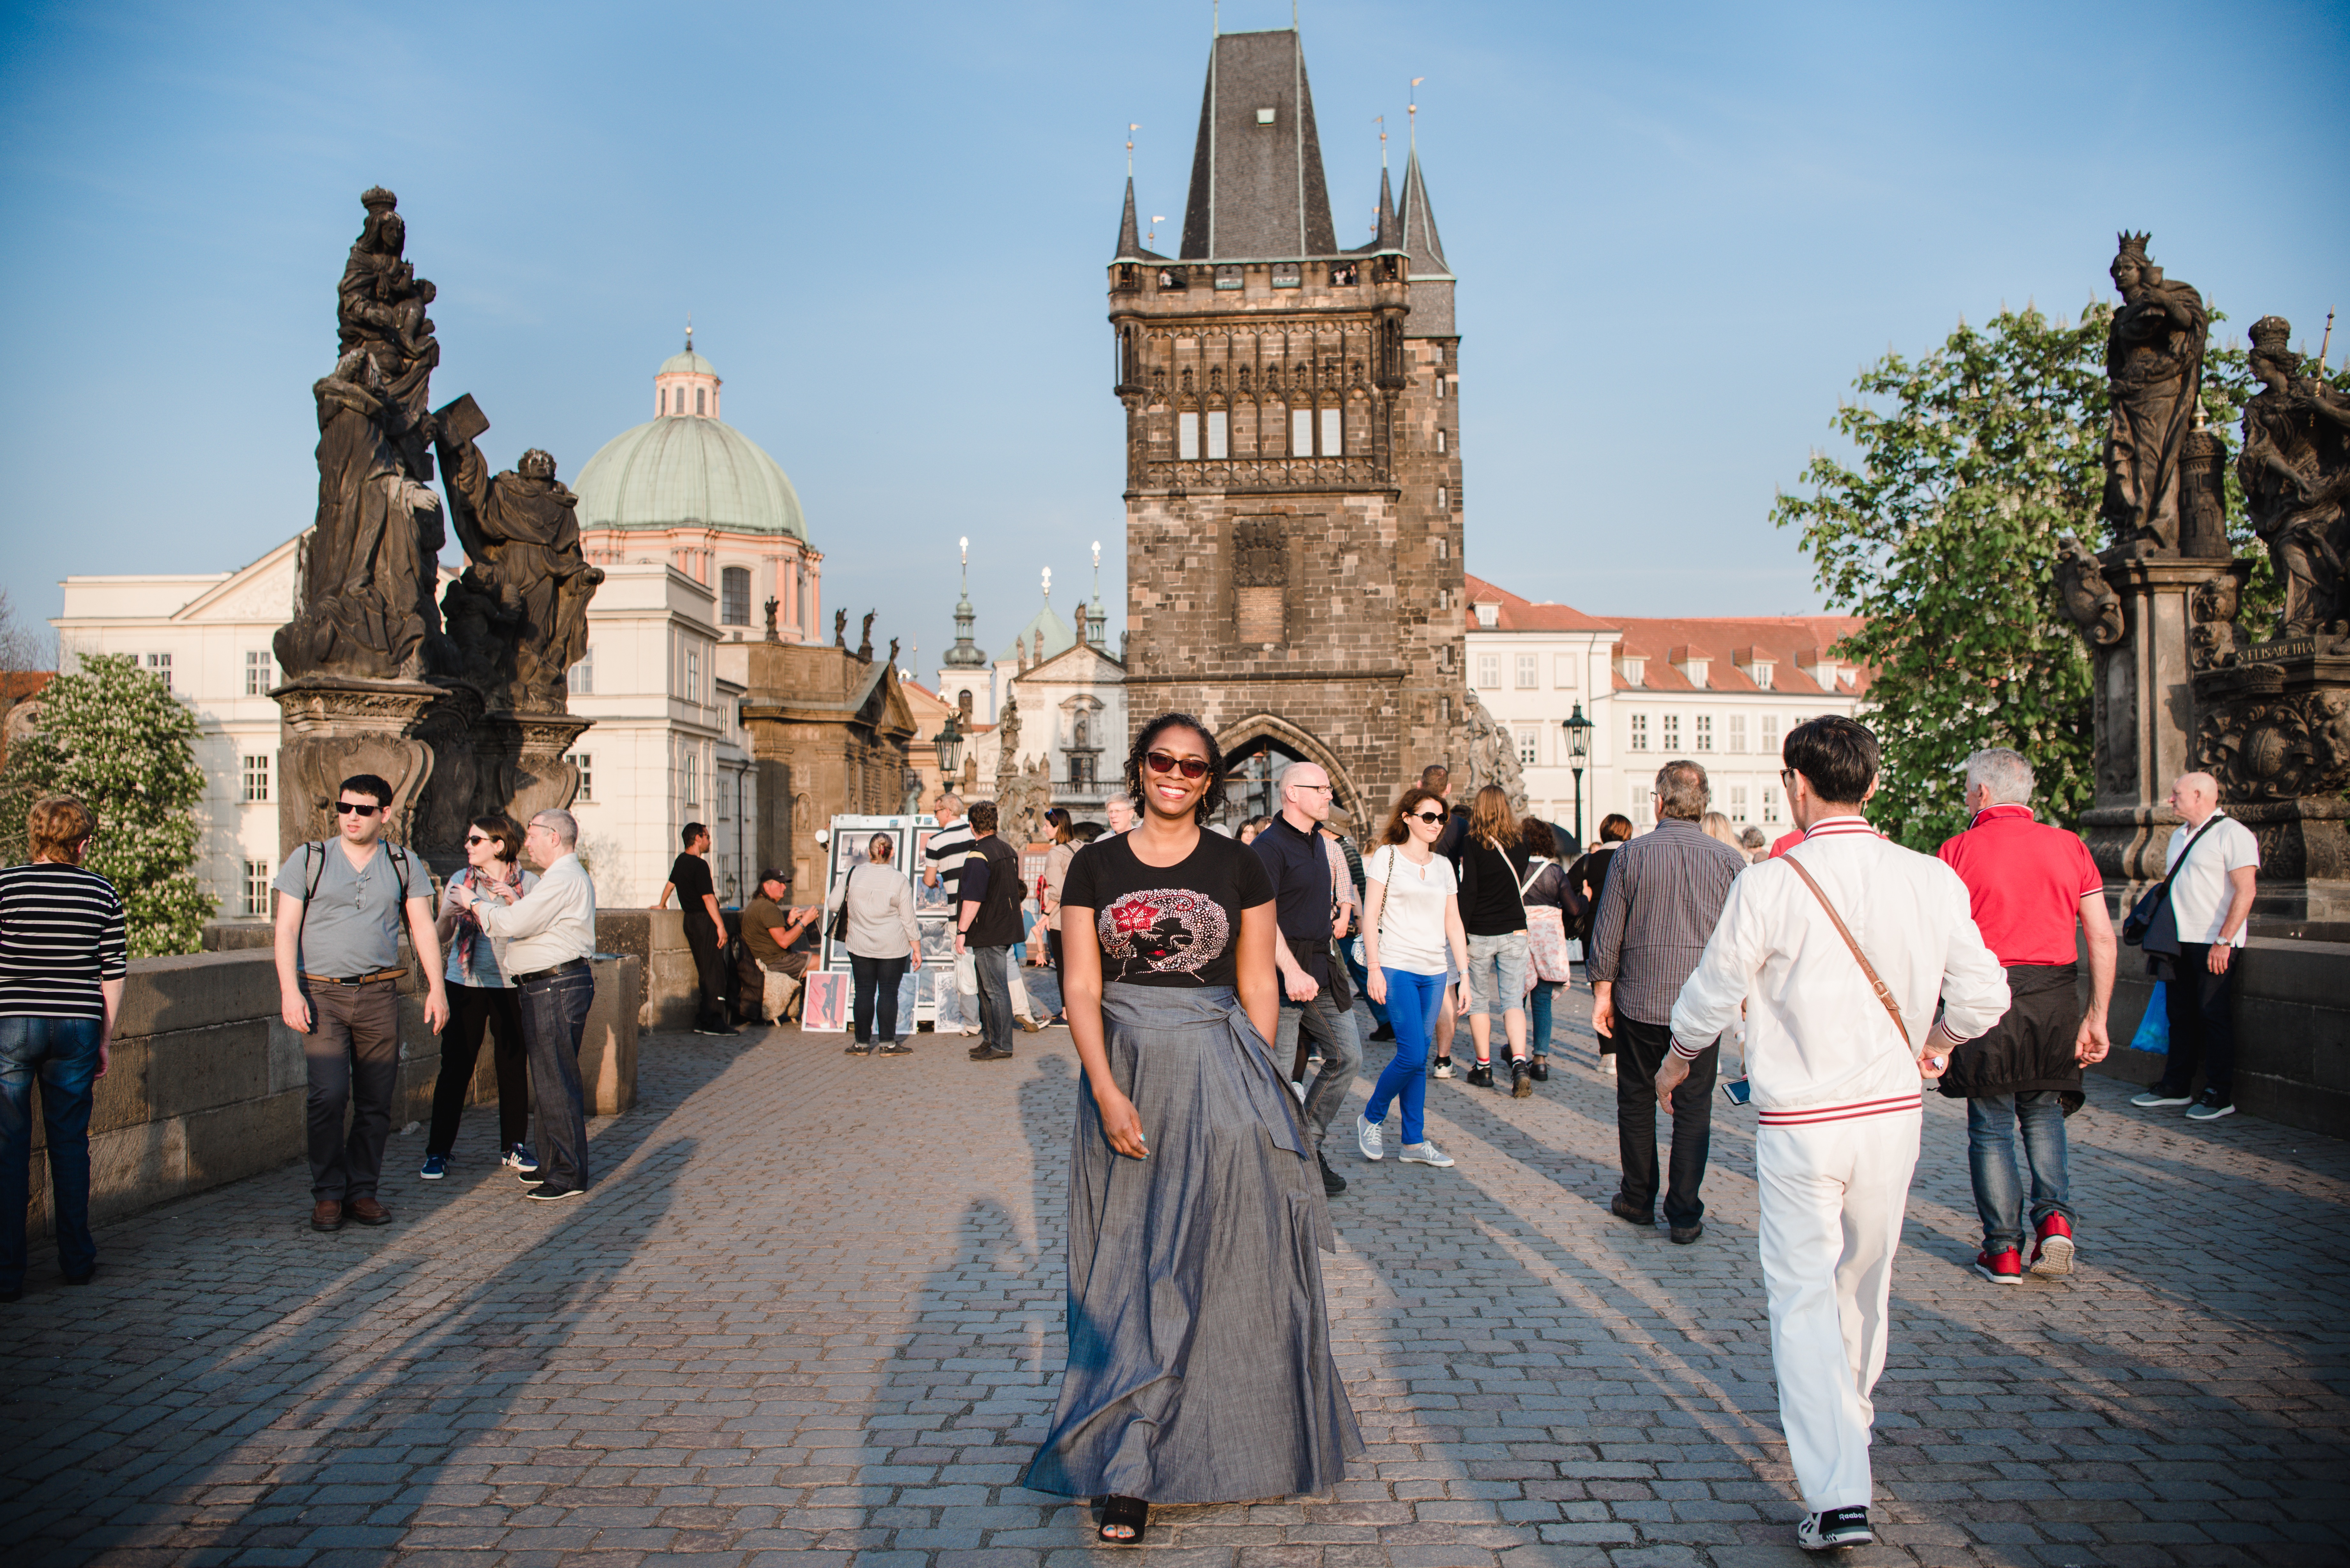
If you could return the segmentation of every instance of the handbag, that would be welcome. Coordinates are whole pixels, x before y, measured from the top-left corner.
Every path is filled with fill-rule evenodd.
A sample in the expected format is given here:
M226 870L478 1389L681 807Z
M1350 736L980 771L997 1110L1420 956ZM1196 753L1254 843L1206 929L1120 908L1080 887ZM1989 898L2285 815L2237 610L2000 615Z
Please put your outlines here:
M2181 953L2175 912L2168 898L2172 880L2199 841L2220 819L2216 809L2193 836L2159 884L2139 898L2124 921L2121 940L2152 954L2177 957Z
M1555 983L1571 981L1572 975L1563 910L1555 906L1524 906L1533 971L1539 981ZM1520 889L1522 901L1527 888L1553 861L1538 858Z
M848 903L850 888L853 884L853 874L856 867L852 867L844 877L840 905L828 927L829 937L834 942L845 943L847 936L849 913Z

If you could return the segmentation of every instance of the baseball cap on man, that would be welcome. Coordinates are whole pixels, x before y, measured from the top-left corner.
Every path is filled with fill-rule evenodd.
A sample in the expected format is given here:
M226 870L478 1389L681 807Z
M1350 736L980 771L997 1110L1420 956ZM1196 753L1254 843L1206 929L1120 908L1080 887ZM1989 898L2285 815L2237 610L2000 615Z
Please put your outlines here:
M789 887L794 879L788 872L776 868L766 868L760 873L759 881L762 885L770 882L775 882Z

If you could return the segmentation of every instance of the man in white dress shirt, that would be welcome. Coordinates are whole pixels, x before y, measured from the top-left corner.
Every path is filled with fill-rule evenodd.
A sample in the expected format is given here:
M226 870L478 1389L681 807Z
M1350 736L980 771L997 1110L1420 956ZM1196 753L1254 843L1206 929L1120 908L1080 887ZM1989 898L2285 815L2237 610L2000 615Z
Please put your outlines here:
M1762 1263L1783 1425L1805 1511L1797 1543L1814 1552L1869 1542L1871 1393L1885 1363L1890 1274L1922 1130L1921 1077L1938 1075L1951 1048L1991 1029L2010 1004L2005 973L1972 923L1968 888L1946 864L1889 843L1860 815L1876 785L1879 754L1875 736L1853 720L1831 715L1800 725L1785 738L1782 775L1803 841L1779 858L1749 867L1736 879L1702 957L1671 1010L1672 1045L1655 1078L1659 1099L1668 1100L1699 1055L1747 1009L1747 1062L1759 1125L1755 1139ZM1838 916L1884 986L1877 991L1836 924Z
M591 956L595 950L595 886L577 857L577 825L568 811L548 809L532 817L523 847L543 869L539 882L525 896L494 885L487 898L461 885L452 895L460 905L474 909L494 948L502 972L513 977L518 988L542 1156L537 1179L525 1196L548 1202L582 1195L591 1182L578 1054L595 990Z

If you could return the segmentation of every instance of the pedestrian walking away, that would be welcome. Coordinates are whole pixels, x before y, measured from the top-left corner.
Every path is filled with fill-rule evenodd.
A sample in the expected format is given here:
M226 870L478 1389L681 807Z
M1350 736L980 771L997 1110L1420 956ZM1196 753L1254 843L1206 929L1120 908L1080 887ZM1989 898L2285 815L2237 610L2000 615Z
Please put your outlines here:
M1367 859L1363 943L1368 997L1384 1005L1394 1034L1394 1054L1379 1075L1357 1126L1358 1146L1366 1160L1383 1158L1385 1118L1391 1106L1400 1106L1403 1162L1446 1168L1456 1163L1428 1138L1423 1122L1429 1054L1446 992L1459 987L1449 976L1468 971L1469 959L1453 867L1435 849L1448 815L1442 797L1423 785L1406 790L1390 815L1378 846Z
M682 851L676 858L653 909L665 909L673 893L678 898L688 945L693 955L700 984L698 1012L693 1026L695 1033L727 1037L738 1033L731 1019L723 954L727 933L707 859L712 838L705 825L690 821L681 831Z
M947 906L951 911L960 908L962 870L975 856L975 836L965 804L951 790L940 794L934 810L941 829L931 836L925 851L924 882L927 887L945 888ZM965 1035L983 1034L983 993L973 952L959 949L955 969L960 1012ZM1006 982L1010 1013L1014 1023L1029 1033L1038 1032L1044 1025L1034 1017L1031 1002L1016 964L1012 963Z
M1323 1065L1303 1095L1303 1111L1326 1195L1341 1195L1347 1185L1329 1166L1320 1148L1332 1121L1351 1090L1362 1056L1345 968L1333 959L1333 942L1346 924L1340 877L1333 876L1334 851L1318 829L1329 815L1333 794L1327 774L1318 764L1300 762L1285 767L1277 781L1282 807L1246 846L1263 867L1276 901L1274 954L1281 995L1274 1056L1293 1083L1304 1081L1307 1036L1321 1045Z
M82 865L100 826L95 815L77 798L54 796L35 801L26 817L29 863L0 869L0 1303L20 1300L28 1267L32 1091L38 1081L57 1259L67 1284L87 1285L95 1272L99 1256L89 1221L90 1167L88 1135L96 1079L106 1076L127 975L126 910L110 881Z
M1592 920L1604 892L1607 868L1617 848L1633 836L1630 819L1620 814L1609 814L1602 819L1597 828L1598 846L1579 857L1569 868L1562 901L1570 918L1569 935L1580 944L1587 978ZM1617 1070L1616 1043L1606 1035L1597 1035L1597 1064L1603 1073L1613 1075Z
M1467 1081L1476 1086L1495 1087L1492 1057L1492 1032L1498 1023L1508 1042L1513 1096L1525 1098L1532 1091L1524 996L1530 960L1526 917L1520 888L1528 873L1518 821L1510 809L1507 793L1489 784L1478 790L1459 856L1460 906L1468 944L1469 1017L1476 1060Z
M1143 1539L1150 1503L1203 1503L1326 1492L1365 1448L1332 1355L1320 1261L1336 1244L1306 1126L1270 1050L1278 1004L1274 891L1253 849L1201 826L1222 804L1223 758L1203 725L1184 714L1164 714L1142 727L1128 759L1126 787L1144 806L1139 825L1078 855L1065 889L1066 1005L1082 1067L1068 1200L1068 1356L1050 1429L1020 1482L1033 1490L1102 1500L1101 1541L1125 1545Z
M454 894L460 885L484 888L493 882L503 883L517 898L536 886L537 875L521 867L524 831L503 813L473 818L464 839L468 864L444 886L435 932L447 954L444 976L451 1006L451 1024L444 1033L421 1179L433 1180L445 1177L485 1033L493 1037L493 1061L497 1087L500 1162L522 1173L536 1173L537 1158L528 1145L530 1111L526 1044L523 1035L519 992L498 967L494 946L473 912L459 906Z
M393 1216L380 1201L379 1189L399 1065L399 981L409 972L400 961L399 940L404 925L427 983L426 1023L437 1035L448 1023L449 1002L436 931L430 870L412 853L382 840L393 788L379 775L361 774L342 781L335 805L337 838L302 844L284 861L276 878L275 955L283 1022L303 1038L307 1084L307 1114L314 1230L333 1232L348 1220L369 1226L389 1223Z
M1964 763L1970 828L1946 841L1937 853L1969 888L1971 916L1985 943L2003 965L2012 1002L1994 1027L1953 1053L1939 1081L1941 1094L1968 1103L1970 1179L1985 1237L1974 1270L1997 1284L2018 1284L2026 1269L2043 1277L2070 1274L2075 1263L2078 1220L2069 1185L2065 1122L2085 1102L2081 1067L2104 1059L2111 1048L2106 1023L2118 947L2098 867L2079 836L2035 822L2030 804L2035 778L2028 760L2010 748L1973 753ZM2091 996L2085 1010L2077 996L2076 928L2090 965ZM2028 1214L2012 1147L2020 1127L2030 1184ZM2033 1248L2028 1265L2022 1255L2028 1218Z
M525 895L494 881L480 889L461 886L456 896L460 906L473 911L493 943L502 972L512 975L518 989L541 1150L540 1170L524 1175L526 1197L546 1202L581 1197L592 1183L579 1054L594 998L595 887L577 857L577 823L569 812L554 808L535 815L525 834L524 851L541 869L540 880Z
M1615 851L1594 920L1586 969L1594 990L1592 1018L1595 1033L1614 1040L1622 1059L1616 1089L1622 1184L1610 1210L1633 1224L1654 1226L1659 1189L1656 1074L1671 1048L1673 1004L1703 955L1734 881L1750 865L1742 850L1701 829L1711 790L1702 766L1677 759L1659 770L1652 795L1658 826ZM1672 1098L1670 1157L1662 1199L1670 1241L1687 1245L1701 1238L1704 1207L1700 1190L1709 1155L1713 1088L1719 1067L1719 1040L1708 1036L1688 1064L1688 1090Z
M1009 1059L1014 1009L1011 990L1015 975L1011 950L1023 938L1021 906L1023 895L1017 854L997 836L998 814L995 803L982 801L970 807L971 846L959 875L955 952L972 960L978 988L982 1041L967 1054L975 1061Z
M1922 1078L1939 1073L1950 1053L1995 1025L2010 1002L2004 972L1972 923L1967 888L1946 864L1887 841L1860 814L1877 784L1879 752L1874 734L1851 719L1829 715L1795 727L1783 743L1782 782L1804 839L1788 853L1737 876L1700 961L1670 1009L1671 1047L1654 1081L1660 1098L1695 1092L1691 1065L1745 1009L1759 1207L1759 1241L1781 1417L1804 1510L1796 1543L1812 1551L1870 1542L1872 1391L1885 1366L1891 1275L1922 1128Z
M2158 1083L2131 1100L2140 1109L2185 1106L2188 1119L2210 1122L2233 1114L2234 1023L2233 1015L2234 951L2245 944L2256 888L2260 846L2251 830L2219 808L2217 782L2210 774L2197 772L2178 776L2168 800L2184 820L2171 834L2167 855L2167 896L2178 951L2156 952L2154 940L2147 943L2149 968L2164 983L2170 1038L2164 1071ZM2205 1082L2199 1096L2193 1087L2199 1064Z
M827 897L827 916L847 906L846 946L851 960L853 1036L847 1054L897 1055L911 1054L897 1036L899 987L910 968L920 971L920 935L911 885L891 863L894 847L892 835L876 833L869 840L866 863L849 867Z
M1566 868L1558 862L1557 828L1531 815L1520 823L1521 846L1525 854L1525 871L1520 892L1527 920L1529 986L1526 997L1532 1081L1546 1082L1555 999L1572 979L1565 907Z

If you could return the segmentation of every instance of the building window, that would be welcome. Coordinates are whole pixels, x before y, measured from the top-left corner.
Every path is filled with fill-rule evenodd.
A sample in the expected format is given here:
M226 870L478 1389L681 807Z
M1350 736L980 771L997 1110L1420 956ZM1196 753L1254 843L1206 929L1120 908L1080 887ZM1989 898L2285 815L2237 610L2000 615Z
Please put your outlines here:
M689 813L699 811L701 788L699 756L693 751L687 751L681 759L683 804Z
M1293 458L1310 457L1312 453L1313 411L1309 409L1293 409L1292 413L1291 454Z
M1225 410L1213 410L1209 412L1207 427L1207 457L1212 461L1227 460L1229 453L1229 415Z
M577 787L574 798L576 804L592 803L594 799L592 775L592 754L575 753L567 755L565 760L576 768L577 775Z
M1440 401L1446 394L1446 384L1444 376L1440 372L1435 379L1435 396Z
M1627 813L1637 827L1643 828L1652 826L1654 823L1653 814L1655 803L1652 783L1637 780L1627 781L1628 807Z
M1729 790L1729 815L1734 824L1745 824L1748 820L1749 785L1734 784Z
M1439 536L1436 541L1436 556L1439 561L1450 560L1450 542L1448 536Z
M1712 716L1706 714L1696 715L1694 722L1696 750L1701 753L1710 752L1713 750L1713 735Z
M1554 682L1556 689L1572 691L1577 688L1579 680L1578 655L1560 654L1554 658Z
M1449 487L1439 486L1436 493L1436 509L1440 513L1449 511Z
M722 624L745 626L751 624L751 573L746 567L730 566L722 570Z
M1343 456L1343 410L1336 408L1327 408L1321 410L1321 453L1326 456Z
M1748 739L1746 715L1742 713L1733 713L1728 717L1728 749L1733 753L1742 753L1748 751Z
M172 691L172 653L165 652L146 654L146 668L160 678L166 691Z
M1679 717L1674 713L1666 713L1662 719L1662 746L1668 753L1679 751L1680 745Z
M1538 735L1539 726L1530 724L1517 732L1515 736L1519 761L1522 766L1538 766Z
M1477 685L1488 689L1497 689L1501 686L1499 655L1491 653L1481 653L1477 659Z
M1446 431L1440 427L1437 431L1437 449L1439 452L1445 452L1448 449Z
M1535 689L1538 685L1538 655L1531 653L1519 653L1515 659L1515 688L1523 690Z
M702 701L701 661L699 649L689 648L685 656L685 698L687 701L698 703Z
M1767 691L1773 689L1773 666L1769 663L1757 663L1752 667L1754 682L1758 689Z
M261 918L269 915L269 893L272 877L270 863L265 860L247 858L244 860L243 898L243 914L248 918Z
M1767 825L1775 825L1779 822L1776 786L1764 785L1762 791L1762 821Z
M241 760L242 798L245 803L267 803L270 799L271 758L267 753L244 755Z
M1183 410L1178 415L1179 458L1185 461L1198 460L1200 454L1200 439L1199 416L1196 410Z
M592 695L594 691L593 674L594 649L592 644L584 650L582 658L568 670L567 689L571 695Z
M273 655L268 649L247 649L244 654L244 695L266 695L276 683Z
M1779 753L1778 719L1776 714L1764 714L1760 719L1761 749L1767 753L1775 754Z
M1649 749L1649 733L1648 714L1636 712L1629 716L1629 750L1645 752Z
M694 394L694 410L697 415L702 415L706 410L705 400L707 389L696 388Z

